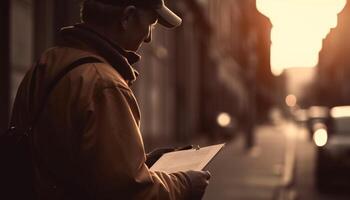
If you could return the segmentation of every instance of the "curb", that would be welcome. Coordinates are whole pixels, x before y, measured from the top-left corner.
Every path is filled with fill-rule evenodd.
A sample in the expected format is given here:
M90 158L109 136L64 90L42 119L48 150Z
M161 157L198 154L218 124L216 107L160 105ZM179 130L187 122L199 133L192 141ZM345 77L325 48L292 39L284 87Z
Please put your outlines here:
M297 135L298 129L297 131L293 123L289 122L288 123L287 125L288 131L285 133L287 142L286 145L286 150L284 162L283 174L281 179L281 183L277 187L273 197L273 200L293 200L297 199L297 192L293 189L294 181L294 176L296 168L296 151L297 139Z

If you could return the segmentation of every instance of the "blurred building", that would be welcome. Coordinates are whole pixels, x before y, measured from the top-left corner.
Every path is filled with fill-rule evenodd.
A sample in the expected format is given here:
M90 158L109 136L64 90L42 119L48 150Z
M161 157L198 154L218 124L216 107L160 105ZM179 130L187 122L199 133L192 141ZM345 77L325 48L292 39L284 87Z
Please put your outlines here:
M245 19L243 29L246 43L243 54L245 59L243 63L244 69L246 69L247 81L248 90L255 106L255 118L256 122L265 121L269 111L276 102L277 97L276 93L271 92L276 90L276 80L271 71L270 58L271 36L272 25L269 19L258 11L256 5L256 0L244 1L245 7L245 14L242 19Z
M31 0L2 0L0 6L2 15L1 20L1 28L0 32L1 38L0 48L1 54L1 67L0 80L1 84L0 97L0 130L6 129L8 125L9 115L12 103L14 99L20 80L23 78L24 74L31 64L33 59L32 54L33 56L33 4Z
M212 80L205 80L202 76L202 72L209 66L206 60L208 56L207 52L208 46L207 41L211 34L211 30L206 17L196 1L192 0L181 0L177 1L170 1L171 5L183 19L182 26L174 30L167 30L159 26L153 33L153 40L151 44L144 45L141 51L143 58L138 68L140 75L138 80L135 85L136 94L140 104L142 116L142 121L141 126L146 145L163 145L172 141L187 141L199 132L202 121L201 117L203 113L202 109L204 100L201 97L202 83Z
M141 77L137 84L137 93L139 97L143 116L143 132L145 137L169 139L184 141L199 134L206 134L210 136L222 132L217 122L217 117L222 113L228 113L231 117L231 128L241 128L245 126L253 127L256 119L266 118L267 112L274 102L274 98L271 92L274 86L274 78L270 69L270 38L271 24L268 18L259 13L256 8L255 1L232 0L228 1L216 0L184 0L173 3L184 20L184 24L174 32L170 32L160 29L155 34L155 39L151 46L145 47L143 52L146 56L141 65Z
M7 123L9 119L8 112L9 114L10 100L10 55L9 51L10 41L9 43L10 38L10 34L9 30L10 26L10 8L9 10L10 5L9 1L0 1L0 11L2 15L0 19L0 26L2 27L0 31L0 132L6 128L7 128Z
M350 87L347 83L350 76L350 58L348 54L350 47L350 41L349 37L350 31L350 2L348 1L345 7L338 15L338 23L337 27L332 29L328 35L324 40L322 49L319 54L319 61L317 69L317 75L314 86L318 90L314 96L316 100L316 104L319 104L328 106L343 105L350 104Z
M230 113L238 122L239 128L246 132L249 141L254 139L251 138L255 124L267 118L267 114L274 102L275 98L271 92L274 88L275 82L270 67L270 50L271 42L270 35L272 26L269 19L257 10L255 0L233 0L229 1L212 0L206 1L212 26L214 31L211 41L212 45L216 67L217 80L214 93L221 97L216 103L216 107L209 108Z

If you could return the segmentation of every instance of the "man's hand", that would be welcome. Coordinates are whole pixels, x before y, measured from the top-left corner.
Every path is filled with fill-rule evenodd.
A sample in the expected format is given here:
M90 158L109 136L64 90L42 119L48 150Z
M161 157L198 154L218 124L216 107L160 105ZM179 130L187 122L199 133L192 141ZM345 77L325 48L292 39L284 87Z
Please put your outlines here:
M183 147L177 148L158 148L154 150L147 154L146 155L146 160L145 164L150 168L163 154L175 151L185 150L192 149L193 147L193 145L188 145Z
M189 199L194 200L201 200L209 183L209 180L211 176L209 172L210 171L188 171L184 173L186 174L186 175L191 184L190 195Z

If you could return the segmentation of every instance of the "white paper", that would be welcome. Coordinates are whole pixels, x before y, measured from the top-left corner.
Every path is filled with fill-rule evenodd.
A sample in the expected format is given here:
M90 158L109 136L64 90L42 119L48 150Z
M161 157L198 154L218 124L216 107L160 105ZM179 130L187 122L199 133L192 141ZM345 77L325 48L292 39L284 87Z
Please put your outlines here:
M169 173L172 173L180 171L197 170L203 170L204 168L220 150L225 144L214 145L200 148L201 149L193 149L173 152L164 154L150 169L152 171L161 171Z

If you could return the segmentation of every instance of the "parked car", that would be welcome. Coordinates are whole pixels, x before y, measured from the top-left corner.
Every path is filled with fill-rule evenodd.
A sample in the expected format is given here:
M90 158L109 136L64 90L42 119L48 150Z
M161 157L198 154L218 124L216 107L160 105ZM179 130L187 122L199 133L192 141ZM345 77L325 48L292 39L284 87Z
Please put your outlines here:
M330 118L329 114L330 112L329 108L328 107L320 106L311 106L307 111L307 117L306 126L309 133L310 139L312 139L314 132L318 129L322 128L322 126L328 126Z
M341 106L339 107L335 107L330 110L330 120L328 124L324 124L314 131L313 139L317 147L317 151L315 175L316 185L320 191L326 191L334 186L345 186L349 182L350 178L350 106Z

